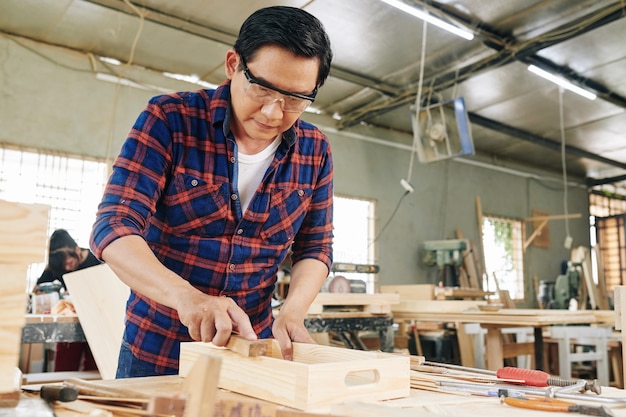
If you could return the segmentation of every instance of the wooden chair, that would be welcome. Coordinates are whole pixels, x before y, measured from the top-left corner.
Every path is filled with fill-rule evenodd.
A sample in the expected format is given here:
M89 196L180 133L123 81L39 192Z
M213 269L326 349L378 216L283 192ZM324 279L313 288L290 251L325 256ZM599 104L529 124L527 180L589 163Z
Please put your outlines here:
M602 386L609 386L609 365L607 340L611 335L612 329L608 327L570 326L551 326L549 329L551 338L556 340L558 345L559 367L559 374L561 378L568 379L572 379L572 363L591 361L595 363L596 375L598 380Z

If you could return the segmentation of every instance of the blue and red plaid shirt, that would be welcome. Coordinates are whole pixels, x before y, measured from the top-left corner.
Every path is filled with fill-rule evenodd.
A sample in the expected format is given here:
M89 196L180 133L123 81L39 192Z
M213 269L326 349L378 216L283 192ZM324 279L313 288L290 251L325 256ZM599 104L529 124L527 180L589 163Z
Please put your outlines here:
M130 235L143 236L159 260L167 267L207 294L231 297L248 314L259 338L270 337L273 319L270 305L278 267L291 247L293 263L305 258L317 259L330 267L332 260L332 214L333 176L331 152L327 137L314 126L299 119L283 135L282 141L246 212L242 213L237 190L237 146L229 127L230 82L226 82L216 89L179 93L154 97L136 121L115 162L98 211L91 238L91 248L99 259L106 246L119 237ZM188 330L180 321L177 312L132 290L127 305L124 339L138 358L156 365L157 373L177 373L180 341L191 341Z

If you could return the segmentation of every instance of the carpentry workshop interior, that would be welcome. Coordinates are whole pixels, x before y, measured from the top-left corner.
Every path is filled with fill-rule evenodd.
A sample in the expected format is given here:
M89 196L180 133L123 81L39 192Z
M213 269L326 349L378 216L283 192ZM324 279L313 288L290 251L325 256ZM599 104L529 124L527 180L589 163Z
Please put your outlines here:
M2 0L0 7L0 376L0 416L174 416L178 417L411 416L550 416L565 413L626 417L624 345L626 318L626 7L624 0L259 0ZM279 337L252 339L243 323L250 317L227 316L233 330L222 343L198 340L200 332L219 332L220 326L196 326L192 314L162 301L156 277L150 285L132 275L158 271L124 255L124 243L137 238L157 255L176 274L209 267L228 290L206 287L241 311L248 307L267 312L264 330L281 329L299 307L296 323L312 337L294 340L291 359ZM333 53L328 78L314 89L310 63L322 64L318 54L291 53L281 42L246 51L235 47L243 22L260 9L285 5L320 20ZM195 165L201 169L222 169L237 162L237 146L253 167L259 149L268 161L257 174L222 174L223 189L194 176L194 167L175 165L182 154L207 155L199 147L228 148L229 159L222 148ZM186 336L173 351L149 353L128 342L168 313L176 327L158 338ZM116 379L122 337L129 355L142 365L150 354L168 371ZM156 96L218 89L209 116L180 101L151 100ZM217 116L223 108L232 130L201 121L210 146L185 131L185 123ZM253 132L284 127L253 153L238 135ZM145 213L146 218L108 220L102 203ZM238 185L256 175L261 183L238 201ZM196 214L203 203L221 211L219 222ZM288 27L293 43L309 36L309 26ZM319 275L308 309L296 301ZM181 240L219 242L180 251ZM293 157L278 164L303 164L273 171L286 148ZM297 117L321 130L289 128ZM254 306L243 305L242 289L255 292ZM136 229L152 246L135 236L111 236ZM117 157L135 147L137 161ZM190 299L184 309L207 312ZM221 255L197 255L219 246ZM141 305L155 314L136 315ZM296 145L285 145L294 130ZM155 192L139 204L145 190ZM157 166L165 172L146 173Z

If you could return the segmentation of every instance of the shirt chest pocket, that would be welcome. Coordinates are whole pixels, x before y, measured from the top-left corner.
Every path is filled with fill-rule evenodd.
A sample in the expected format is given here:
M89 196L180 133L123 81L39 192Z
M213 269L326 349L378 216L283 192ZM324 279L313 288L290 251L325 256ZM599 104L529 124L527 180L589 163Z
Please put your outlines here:
M220 235L224 232L229 208L228 187L227 183L219 184L210 184L185 174L178 174L172 180L162 201L165 211L165 221L175 234L182 235L194 235L200 237L212 237Z
M269 206L267 219L263 225L261 231L261 236L263 240L271 244L287 244L293 239L300 228L311 202L312 189L308 188L295 189L291 188L289 189L276 189L270 191Z

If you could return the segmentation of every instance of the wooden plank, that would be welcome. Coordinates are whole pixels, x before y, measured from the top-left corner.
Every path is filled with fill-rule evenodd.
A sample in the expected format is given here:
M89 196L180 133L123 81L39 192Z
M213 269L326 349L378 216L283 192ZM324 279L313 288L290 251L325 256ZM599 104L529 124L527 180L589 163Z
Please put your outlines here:
M188 374L184 384L184 391L187 395L187 399L184 413L184 417L198 417L213 416L218 389L217 387L221 366L221 358L213 356L204 355L200 355L196 360L192 370Z
M285 361L280 358L280 350L276 341L272 340L271 348L267 356L245 358L227 349L218 348L209 343L195 342L181 342L180 375L185 376L190 372L198 355L205 354L222 357L222 365L219 381L219 387L253 397L305 411L314 409L334 403L358 399L374 401L408 396L410 391L410 370L409 357L405 355L397 355L371 351L362 351L311 344L294 343L294 361Z
M19 361L22 328L25 322L24 314L26 310L27 299L26 284L26 266L0 264L0 307L0 395L19 391L19 377L16 384L15 374Z
M572 255L571 260L576 263L580 263L582 266L583 281L589 296L590 303L592 311L598 308L604 310L609 310L608 300L600 300L600 298L597 286L593 280L593 277L591 273L591 263L590 254L588 248L580 246L572 250ZM584 303L579 305L579 309L584 307Z
M434 298L435 284L416 284L414 285L381 285L380 288L381 293L386 294L399 294L399 301L406 300L433 300Z
M481 274L476 265L474 254L473 246L471 242L468 242L469 247L461 252L462 254L463 264L467 275L468 287L475 289L481 289L482 287L480 284ZM460 228L455 228L456 239L464 239L462 232ZM479 232L482 240L482 227Z
M103 379L114 379L116 373L118 356L124 329L125 307L129 294L129 289L105 263L96 266L65 274L64 279L75 306L82 327L100 373Z
M0 200L0 263L9 264L27 265L33 263L46 261L47 235L49 212L49 206L38 204L24 204Z
M609 310L608 300L608 296L605 277L604 270L603 260L598 245L592 246L592 252L594 253L596 261L598 278L598 290L600 306L599 305L600 309L605 310ZM589 269L591 270L591 266Z
M471 255L477 252L479 260L474 260L480 265L476 268L479 273L477 285L477 288L482 288L482 277L489 272L486 269L486 265L483 238L483 215L481 197L477 194L475 198L476 204L477 225L479 238L477 243L473 249ZM476 247L478 250L474 250Z
M369 294L347 293L319 293L312 303L307 314L320 314L324 312L326 307L351 307L358 310L375 314L389 314L391 311L391 306L400 302L400 296L397 294Z
M459 354L461 361L461 365L468 367L475 367L475 363L476 363L474 351L473 339L471 335L465 332L465 326L459 322L455 322L455 326L457 335L457 339L459 348Z
M533 232L529 241L532 241L533 246L540 248L549 248L551 243L550 238L550 233L549 224L550 216L549 212L541 211L543 210L531 209L532 223ZM525 247L527 247L529 243L525 243Z
M488 303L483 300L435 300L431 301L425 300L416 301L410 300L408 301L402 301L398 304L392 307L392 312L425 312L458 313L472 309L478 311L478 305L485 305Z
M622 358L626 358L626 286L616 286L614 289L614 295L615 299L614 303L615 311L615 329L621 331ZM626 385L626 360L622 360L622 366L623 364L621 379Z
M504 343L503 348L503 358L511 358L524 355L534 355L534 342L514 342L510 343Z

